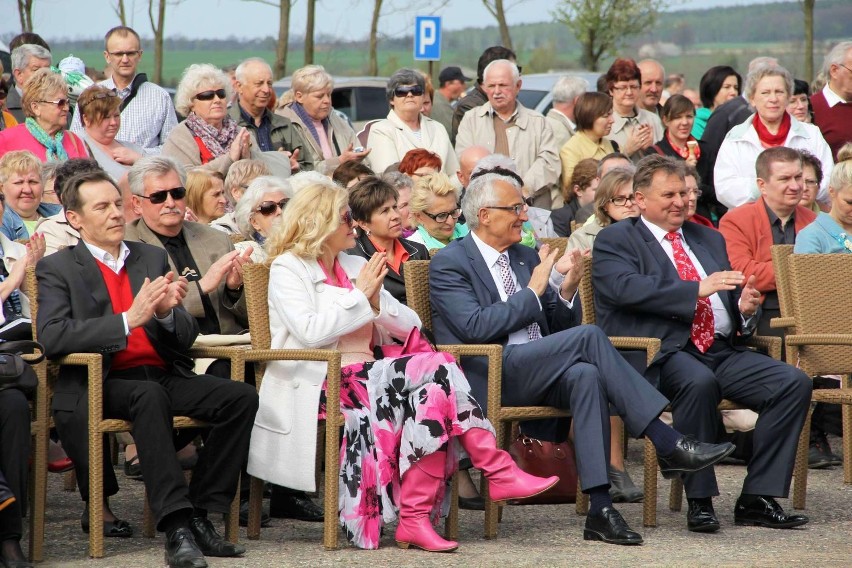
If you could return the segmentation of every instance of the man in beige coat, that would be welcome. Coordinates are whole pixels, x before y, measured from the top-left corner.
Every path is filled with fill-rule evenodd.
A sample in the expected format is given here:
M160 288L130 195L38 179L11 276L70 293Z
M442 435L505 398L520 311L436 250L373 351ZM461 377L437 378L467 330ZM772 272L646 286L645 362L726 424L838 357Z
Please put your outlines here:
M495 60L486 67L483 74L483 88L488 97L488 102L467 112L461 122L456 140L456 150L459 154L472 145L481 145L493 152L509 156L517 163L518 169L533 205L549 210L552 206L551 185L558 183L561 168L559 149L556 145L552 130L544 115L524 107L517 99L522 83L517 65L507 60Z

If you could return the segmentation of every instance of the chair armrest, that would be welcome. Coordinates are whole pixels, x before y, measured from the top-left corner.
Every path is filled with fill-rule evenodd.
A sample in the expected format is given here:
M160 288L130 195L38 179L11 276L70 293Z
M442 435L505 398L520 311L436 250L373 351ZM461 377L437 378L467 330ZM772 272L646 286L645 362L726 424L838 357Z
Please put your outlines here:
M774 359L781 361L781 356L783 343L781 337L767 336L760 336L754 335L746 343L747 346L754 347L766 351L767 354Z
M251 345L245 344L228 346L194 346L187 351L188 356L192 358L203 358L227 360L231 360L231 379L240 382L244 382L245 376L245 358L244 354L249 351Z
M786 336L786 342L788 346L805 346L809 345L816 346L827 346L831 345L840 346L852 346L852 334L798 334L796 335L790 335Z
M610 341L616 349L645 350L647 354L646 364L649 366L661 349L661 340L657 338L639 337L609 337Z
M778 317L770 319L770 328L786 328L795 327L796 323L795 318L791 317Z

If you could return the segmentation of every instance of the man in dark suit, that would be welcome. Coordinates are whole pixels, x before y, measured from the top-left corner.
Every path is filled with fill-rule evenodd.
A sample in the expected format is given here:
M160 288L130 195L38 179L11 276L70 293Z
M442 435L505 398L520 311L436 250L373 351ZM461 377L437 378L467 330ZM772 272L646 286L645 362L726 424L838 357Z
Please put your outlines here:
M184 354L198 336L198 322L181 306L188 283L171 272L164 252L148 245L123 241L125 232L121 193L105 172L90 172L73 177L66 185L62 196L69 223L81 233L81 243L47 257L37 267L39 298L38 336L51 359L75 352L102 353L104 416L133 421L132 432L140 453L148 499L160 530L166 533L166 559L171 567L207 567L204 556L238 556L245 551L244 547L227 542L217 532L206 514L227 512L234 497L241 464L247 454L251 426L258 407L257 391L249 385L206 375L194 375L192 361ZM79 487L84 500L88 500L88 401L85 368L64 366L53 396L53 414L64 447L76 466ZM174 450L172 416L186 415L212 424L188 488ZM103 472L106 496L117 493L118 489L108 452L104 452ZM106 510L104 526L90 530L130 529ZM84 528L88 528L88 508L83 517Z
M697 444L665 425L657 418L668 403L614 349L606 336L595 326L573 327L580 321L576 291L582 272L579 252L568 253L558 260L545 244L539 253L520 244L522 223L528 219L519 176L506 170L495 167L495 173L482 174L470 183L462 206L472 232L468 236L451 243L432 259L429 276L435 336L440 343L499 343L503 345L503 403L510 406L547 405L572 410L575 446L583 492L589 493L591 503L583 538L618 544L640 544L642 539L611 505L607 470L610 434L609 405L613 405L633 435L647 435L659 450L664 475L696 470L718 461L734 449L731 444ZM487 372L485 361L475 358L463 364L475 397L482 402Z
M802 525L809 520L803 515L787 515L774 498L788 495L798 437L808 410L812 387L808 376L793 367L742 347L737 342L753 333L758 317L760 293L755 289L755 276L732 270L721 233L694 223L686 223L687 201L682 162L655 154L640 161L634 179L634 193L641 217L613 224L598 235L593 250L593 274L598 322L608 334L657 337L662 340L661 352L645 374L672 402L674 427L705 442L718 440L721 424L717 407L722 398L728 398L760 413L754 433L753 454L734 514L736 524L786 528ZM711 500L719 491L712 468L684 477L688 502L687 527L693 532L714 532L720 528Z

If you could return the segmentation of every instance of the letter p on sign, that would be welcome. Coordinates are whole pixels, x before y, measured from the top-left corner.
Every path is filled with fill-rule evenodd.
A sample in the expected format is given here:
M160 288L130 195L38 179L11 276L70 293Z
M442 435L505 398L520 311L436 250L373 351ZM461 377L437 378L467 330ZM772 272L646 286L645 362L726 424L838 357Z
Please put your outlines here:
M414 43L414 60L420 60L433 61L440 60L441 56L441 18L437 16L417 16L415 20Z

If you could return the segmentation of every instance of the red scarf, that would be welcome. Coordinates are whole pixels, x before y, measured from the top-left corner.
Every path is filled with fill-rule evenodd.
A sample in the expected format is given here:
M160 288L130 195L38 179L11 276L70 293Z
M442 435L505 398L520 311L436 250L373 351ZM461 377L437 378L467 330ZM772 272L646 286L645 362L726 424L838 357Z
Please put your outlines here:
M689 158L689 148L688 141L697 141L691 134L687 140L687 145L682 149L677 146L672 139L668 130L666 130L665 135L667 140L674 151L678 153L679 156L685 160ZM696 142L694 153L696 160L699 160L701 153L699 147Z
M754 118L753 124L760 141L765 148L777 147L783 145L789 133L791 126L791 118L789 113L785 112L784 114L777 134L771 134L757 113Z

